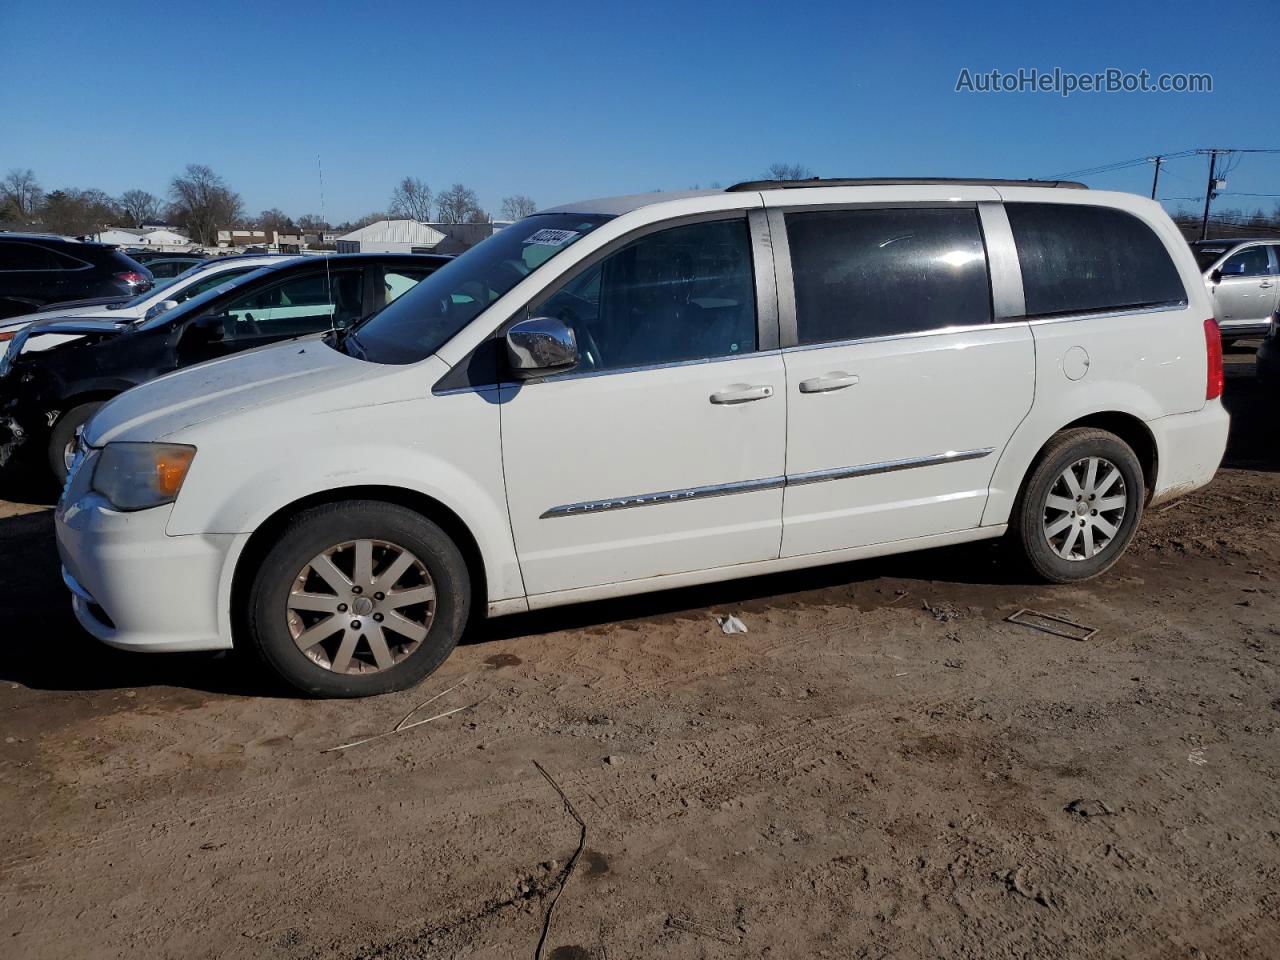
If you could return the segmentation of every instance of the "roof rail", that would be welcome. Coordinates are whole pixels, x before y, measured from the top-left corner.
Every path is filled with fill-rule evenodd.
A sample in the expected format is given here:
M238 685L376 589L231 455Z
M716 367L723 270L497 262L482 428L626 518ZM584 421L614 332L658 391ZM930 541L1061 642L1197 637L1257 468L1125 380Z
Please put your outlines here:
M726 188L725 192L739 192L780 189L851 186L934 185L974 185L998 187L1038 187L1076 189L1089 189L1081 182L1062 180L1034 180L963 178L826 178L814 177L800 180L758 180L741 182Z

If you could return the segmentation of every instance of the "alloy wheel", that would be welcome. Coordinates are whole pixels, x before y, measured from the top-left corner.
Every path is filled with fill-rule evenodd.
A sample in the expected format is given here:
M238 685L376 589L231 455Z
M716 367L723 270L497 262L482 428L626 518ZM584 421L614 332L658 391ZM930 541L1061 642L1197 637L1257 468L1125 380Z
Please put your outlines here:
M1049 489L1043 512L1043 531L1050 548L1060 557L1069 561L1090 560L1106 549L1120 533L1127 509L1127 494L1124 479L1117 465L1102 457L1087 457L1069 464Z
M424 563L409 550L388 541L365 539L340 543L315 556L299 571L292 584L286 605L288 630L299 650L320 667L343 674L370 674L390 669L411 655L427 637L436 609L436 587Z

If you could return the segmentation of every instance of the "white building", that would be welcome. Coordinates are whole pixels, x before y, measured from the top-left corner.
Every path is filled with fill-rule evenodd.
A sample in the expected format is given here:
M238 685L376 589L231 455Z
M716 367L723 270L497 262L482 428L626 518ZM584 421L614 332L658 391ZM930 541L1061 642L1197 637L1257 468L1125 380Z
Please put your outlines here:
M378 252L435 252L435 248L447 239L445 234L431 226L414 220L404 219L378 221L339 237L336 241L337 253Z
M162 250L168 248L186 248L193 244L189 238L166 228L135 228L109 227L91 236L96 242L131 247L154 247Z
M144 245L157 246L175 246L188 245L192 243L191 239L168 229L150 229L143 233L140 239Z

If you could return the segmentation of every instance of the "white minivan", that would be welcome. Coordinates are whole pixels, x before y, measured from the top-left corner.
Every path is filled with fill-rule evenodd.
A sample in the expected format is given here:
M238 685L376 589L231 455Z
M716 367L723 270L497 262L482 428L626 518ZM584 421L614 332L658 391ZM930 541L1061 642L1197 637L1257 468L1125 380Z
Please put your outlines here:
M1008 535L1034 572L1052 582L1082 581L1110 567L1128 546L1144 508L1200 487L1212 478L1227 443L1220 338L1200 271L1176 227L1156 203L1128 194L1086 191L1075 184L968 180L810 180L743 183L725 190L598 199L544 211L497 232L355 329L284 343L173 373L118 396L90 420L56 514L59 548L78 621L102 642L132 650L250 649L292 686L316 696L358 696L403 688L424 678L449 655L469 619Z

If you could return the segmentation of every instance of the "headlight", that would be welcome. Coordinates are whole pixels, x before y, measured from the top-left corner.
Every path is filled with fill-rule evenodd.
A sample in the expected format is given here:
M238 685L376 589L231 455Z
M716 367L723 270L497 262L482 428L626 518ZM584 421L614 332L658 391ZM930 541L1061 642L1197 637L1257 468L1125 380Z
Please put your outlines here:
M121 511L137 511L173 502L179 493L197 449L188 445L152 443L117 442L107 444L102 451L93 474L92 487Z

